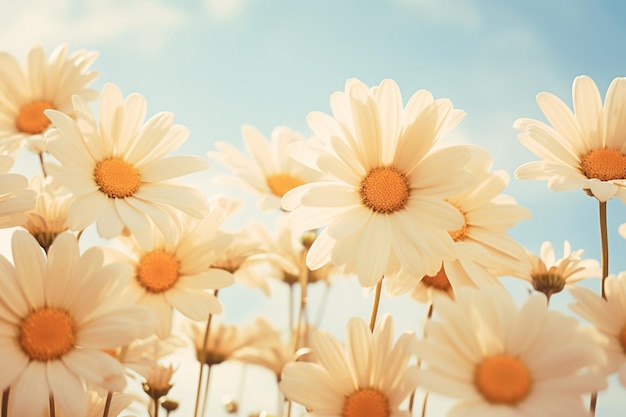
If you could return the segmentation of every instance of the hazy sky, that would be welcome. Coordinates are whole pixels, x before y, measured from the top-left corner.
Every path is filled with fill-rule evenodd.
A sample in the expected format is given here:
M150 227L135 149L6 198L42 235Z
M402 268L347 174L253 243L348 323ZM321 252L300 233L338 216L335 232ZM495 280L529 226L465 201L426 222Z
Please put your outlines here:
M307 135L306 115L313 110L329 112L329 94L342 89L347 78L358 77L370 86L390 77L398 83L405 99L419 89L429 89L436 98L447 97L468 116L443 142L448 143L473 143L485 147L493 156L494 168L507 170L511 176L518 165L537 158L517 141L512 124L519 117L544 119L534 99L537 93L548 90L570 104L572 80L583 73L594 78L603 95L613 78L626 75L626 56L624 52L626 3L619 1L561 0L554 1L534 0L524 2L432 0L330 0L307 1L243 0L166 1L162 0L23 0L0 6L0 49L13 53L22 61L32 45L43 44L48 53L60 43L67 43L72 51L83 48L101 52L93 67L101 72L94 85L98 90L108 81L119 85L125 95L136 91L147 97L149 116L161 110L175 113L177 122L188 126L192 135L179 152L206 155L217 139L241 146L241 125L254 125L268 136L274 127L284 124ZM552 240L559 256L563 240L569 239L574 249L585 248L586 256L599 257L599 242L597 202L578 191L556 193L548 190L545 182L512 180L506 191L534 213L532 219L517 226L510 233L531 250L538 251L543 240ZM626 207L618 201L608 202L612 274L626 268L626 243L617 233L618 224L626 222ZM263 312L279 318L283 307L267 302L260 294L242 291L225 294L224 302L228 317L245 320L250 311L235 307L244 296L249 306L270 309ZM371 299L364 300L357 286L343 282L339 286L352 291L354 306L328 310L335 319L323 322L340 335L348 317L368 314ZM231 190L210 186L213 176L227 172L215 162L211 171L193 179L208 194ZM270 223L275 217L256 213L252 197L241 220L254 216ZM400 316L404 310L389 302L380 307ZM411 310L409 319L418 326L422 316ZM610 403L608 394L599 400L599 412ZM21 154L23 168L34 161ZM511 287L522 291L527 287L513 282Z

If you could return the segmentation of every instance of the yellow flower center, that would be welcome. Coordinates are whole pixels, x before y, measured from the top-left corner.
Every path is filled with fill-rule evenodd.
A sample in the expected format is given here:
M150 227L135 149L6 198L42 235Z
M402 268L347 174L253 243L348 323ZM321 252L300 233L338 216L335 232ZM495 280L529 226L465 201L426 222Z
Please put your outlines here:
M286 173L281 173L279 174L272 175L266 178L267 184L274 195L281 197L285 194L292 189L305 183L302 180L296 177Z
M530 391L531 387L531 377L528 368L517 358L504 354L486 358L476 367L474 378L474 382L478 390L488 402L495 404L501 404L514 405L526 398Z
M74 348L76 340L75 329L75 325L72 319L67 312L53 307L45 307L32 312L24 319L20 325L19 334L19 341L22 348L31 360L44 361L54 360L64 356Z
M388 214L402 209L406 206L410 193L409 182L405 176L392 167L373 168L362 180L360 186L360 191L363 204L378 213Z
M346 399L343 408L342 417L389 417L391 414L389 408L388 400L386 396L377 390L372 388L363 388L349 395Z
M50 121L44 113L44 110L56 108L50 102L42 100L23 105L15 121L17 130L24 133L31 134L38 134L43 132L49 125Z
M591 151L581 158L581 168L584 175L588 178L595 178L604 181L626 178L626 157L619 151L615 149L598 149Z
M123 198L131 196L138 190L141 182L141 177L137 170L130 164L120 159L105 159L97 164L94 171L94 178L101 191L105 193L110 198Z
M434 289L440 291L448 293L452 293L452 287L445 271L443 265L436 275L432 276L425 275L421 280L422 284Z
M179 277L179 262L174 255L160 249L149 252L142 257L137 268L137 279L142 287L148 291L154 293L159 293L167 290L175 284Z

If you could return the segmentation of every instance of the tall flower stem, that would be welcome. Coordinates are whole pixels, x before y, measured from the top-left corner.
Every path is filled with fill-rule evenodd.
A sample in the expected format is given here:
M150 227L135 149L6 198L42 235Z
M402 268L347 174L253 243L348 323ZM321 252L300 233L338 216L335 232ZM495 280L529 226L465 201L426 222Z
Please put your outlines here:
M1 417L8 417L8 404L9 398L10 388L8 388L3 391L2 396L2 402Z
M424 329L427 322L431 320L433 314L434 308L431 301L424 323ZM409 404L409 412L412 414L416 390L413 390L410 397ZM421 417L425 417L427 400L428 398L428 392L426 392L423 400ZM421 368L421 360L422 359L418 358L417 363L418 368ZM423 339L426 335L425 329L423 333Z
M601 251L602 273L601 292L602 298L606 299L605 288L605 281L608 275L609 265L609 251L608 244L607 221L607 215L606 202L600 202L599 205L600 232L601 238Z
M112 393L110 390L107 394L106 401L105 399L105 404L103 412L103 417L108 417L110 409L112 398Z
M47 173L45 168L43 156L43 152L39 152L38 155L42 172L45 178L46 176L47 178Z
M159 403L159 399L158 398L154 398L154 417L158 417L159 411L159 407L160 407Z
M51 395L50 394L49 401L49 416L52 417L56 417L56 413L55 406L54 397Z
M201 416L205 416L206 409L208 402L209 389L210 383L211 370L211 366L209 363L208 367L207 372L205 389L203 397L203 402Z
M378 310L380 299L382 287L382 285L384 277L381 277L376 287L374 301L371 314L370 319L369 327L371 332L373 332L375 326Z
M193 416L197 417L198 410L200 401L201 392L201 388L203 380L203 375L204 367L206 359L206 351L208 340L213 314L209 314L205 331L202 345L199 357L200 367L198 380L197 387L196 399L194 408L194 412ZM217 297L219 290L215 290L214 295Z
M605 286L605 281L608 275L609 267L609 252L608 243L606 202L599 202L599 217L600 227L601 249L602 276L601 283L601 295L603 299L606 299ZM589 407L591 417L595 416L598 394L598 392L592 392L590 399L590 403Z
M296 329L292 336L294 355L298 350L300 340L303 317L306 311L307 295L309 270L306 264L306 259L308 252L308 248L302 249L300 260L300 269L299 282L301 291L300 298L299 312L297 318ZM291 417L291 402L286 399L283 400L287 403L287 409L286 416ZM282 398L282 394L279 387L278 389L279 393L279 398Z

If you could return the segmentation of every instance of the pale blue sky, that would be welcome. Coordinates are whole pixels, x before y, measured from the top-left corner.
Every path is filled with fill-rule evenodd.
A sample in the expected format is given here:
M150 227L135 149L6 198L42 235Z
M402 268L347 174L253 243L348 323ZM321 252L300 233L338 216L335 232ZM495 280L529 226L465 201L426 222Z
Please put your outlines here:
M595 80L603 95L613 77L626 76L626 57L623 46L626 39L626 2L575 0L509 2L505 1L405 0L372 1L362 0L328 1L230 0L178 1L152 0L24 0L0 6L0 49L13 53L22 61L31 45L43 44L48 52L60 43L68 43L71 50L84 48L101 52L93 67L102 73L94 85L99 90L105 82L118 83L125 95L136 91L147 97L149 114L170 110L192 133L180 152L206 155L217 139L241 146L240 126L250 123L268 135L275 126L286 125L307 135L306 115L313 110L329 111L329 94L342 89L347 78L358 77L371 86L388 77L397 81L406 99L421 87L432 91L435 97L446 97L469 115L446 139L445 143L473 143L485 147L494 157L494 168L504 169L511 174L522 163L537 159L518 142L512 124L519 117L543 118L534 98L541 91L553 92L570 104L572 80L585 73ZM574 249L585 248L588 256L599 257L597 203L580 192L553 193L544 182L521 182L513 179L506 192L533 211L533 218L516 227L511 234L531 250L538 251L543 240L553 240L559 256L564 238L570 240ZM626 243L617 233L617 226L626 221L626 208L618 201L608 202L612 274L626 268ZM245 318L231 304L238 304L243 296L251 307L280 310L257 294L234 292L223 299L231 318ZM339 333L350 314L366 315L371 301L358 304L335 312L337 319L326 323ZM215 162L211 171L196 179L207 193L231 191L208 186L213 176L226 172ZM241 220L253 214L254 202L252 197L245 215ZM383 303L383 309L403 313L390 303ZM270 223L274 217L264 214L257 218ZM524 286L513 282L512 288L523 291ZM599 411L607 403L600 396Z

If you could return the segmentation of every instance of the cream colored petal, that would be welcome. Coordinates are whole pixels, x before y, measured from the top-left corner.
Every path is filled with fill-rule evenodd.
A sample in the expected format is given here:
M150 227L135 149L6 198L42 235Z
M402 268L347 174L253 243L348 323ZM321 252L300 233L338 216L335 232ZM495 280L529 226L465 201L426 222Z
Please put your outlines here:
M44 279L46 303L61 308L68 309L76 291L76 275L78 271L76 268L79 256L78 246L75 237L69 233L63 233L57 237L48 250L46 270ZM80 271L81 275L85 272Z
M67 220L68 227L72 230L78 231L83 230L96 221L99 216L101 216L104 211L108 209L110 210L112 202L102 193L98 191L93 193L78 197L72 201L68 211Z
M154 161L144 166L139 166L135 167L140 171L142 181L149 182L158 182L168 180L207 169L210 167L208 161L204 158L197 156L178 155Z
M50 393L49 388L48 381L46 377L46 363L39 361L31 361L15 384L11 388L10 394L11 398L9 406L9 415L14 416L43 416L47 414Z
M98 314L80 323L81 327L77 335L77 344L86 348L102 350L103 349L112 349L130 344L132 341L149 336L153 322L149 311L145 307L141 306L130 305L117 307Z
M153 202L172 206L177 209L193 217L201 218L206 215L208 211L206 199L200 192L195 189L188 187L179 185L159 183L152 184L143 184L140 188L133 196L147 202Z
M310 363L287 363L283 369L280 388L286 398L304 405L318 415L318 413L334 413L338 416L343 407L344 399L343 395L347 395L351 392L342 393L342 389L325 369L316 364Z
M220 314L222 311L222 306L215 296L205 291L199 290L188 289L181 286L175 286L165 292L164 296L168 303L178 310L184 315L193 320L199 321L206 320L210 314Z
M356 376L353 374L349 365L348 357L344 349L338 341L330 334L322 330L318 330L312 335L311 346L319 362L330 374L337 384L341 388L344 395L348 395L358 388Z
M602 100L597 87L593 80L587 76L579 76L574 80L572 96L573 96L573 102L574 112L581 127L581 131L584 139L591 149L599 149L605 147L602 117Z
M263 175L264 176L270 175L276 173L275 161L272 156L270 147L268 142L264 135L256 128L250 125L244 125L241 129L242 134L246 148Z
M97 350L87 350L75 349L68 354L64 356L62 360L69 370L85 379L87 381L107 390L111 390L117 392L121 392L126 385L126 381L124 377L124 370L120 362L108 354Z
M12 240L12 252L15 265L16 276L25 297L32 309L43 307L45 303L44 283L46 267L46 262L42 248L32 236L24 231L18 230L13 233Z
M548 120L554 128L560 135L563 140L570 144L579 155L585 155L590 149L588 144L586 144L582 137L581 128L575 116L568 106L560 99L556 96L550 93L543 92L537 95L537 103Z
M374 215L365 227L362 239L359 245L359 249L357 255L357 275L362 286L369 287L376 285L382 278L386 271L387 264L389 259L391 242L392 238L389 226L389 216L383 215Z
M370 386L374 381L370 380L373 377L370 366L373 359L372 344L372 333L364 321L358 318L352 318L348 323L346 331L346 348L352 369L353 374L357 376L357 382L360 387Z
M2 371L0 374L0 390L4 390L14 383L18 377L22 374L30 362L28 357L24 352L18 342L16 342L16 334L6 337L4 335L0 335L0 357L2 357L3 363ZM0 334L4 333L6 324L2 323L0 326ZM17 333L13 326L11 326L12 333Z
M70 372L62 362L58 360L53 360L46 363L47 378L56 407L65 414L71 416L82 416L86 415L87 409L87 403L83 383L75 373Z

